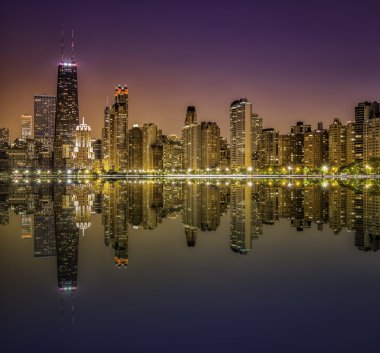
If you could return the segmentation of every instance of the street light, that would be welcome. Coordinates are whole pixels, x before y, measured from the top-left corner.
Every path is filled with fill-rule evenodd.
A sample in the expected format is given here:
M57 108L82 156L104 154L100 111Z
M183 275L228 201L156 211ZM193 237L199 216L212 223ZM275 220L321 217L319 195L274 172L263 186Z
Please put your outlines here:
M324 175L328 170L328 166L324 165L323 167L322 165L322 178Z

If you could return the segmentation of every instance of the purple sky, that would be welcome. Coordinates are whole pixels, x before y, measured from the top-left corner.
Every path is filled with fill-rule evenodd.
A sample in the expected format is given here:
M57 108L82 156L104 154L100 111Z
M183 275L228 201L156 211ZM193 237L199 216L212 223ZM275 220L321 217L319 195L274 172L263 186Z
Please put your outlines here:
M33 112L33 95L44 93L55 95L57 67L60 57L60 27L63 22L66 29L66 44L69 45L71 28L75 30L79 83L80 115L85 117L93 128L95 137L100 136L107 94L112 101L114 86L119 83L128 85L130 94L130 125L137 122L155 122L166 133L179 133L183 124L187 105L195 105L198 111L198 119L216 121L221 127L223 136L228 136L229 105L235 98L246 97L253 103L253 109L263 117L265 127L274 127L284 133L289 131L289 126L299 119L314 125L319 121L329 124L336 115L344 121L353 119L353 108L358 101L378 99L380 43L380 1L207 1L104 1L101 5L91 1L37 1L2 2L0 20L2 39L0 83L0 125L10 127L12 138L20 134L20 114Z

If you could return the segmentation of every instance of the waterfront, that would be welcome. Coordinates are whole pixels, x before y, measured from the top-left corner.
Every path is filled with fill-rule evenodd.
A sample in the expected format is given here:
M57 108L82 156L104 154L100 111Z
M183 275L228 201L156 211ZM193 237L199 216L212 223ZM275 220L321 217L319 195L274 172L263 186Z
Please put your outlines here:
M1 299L3 313L1 351L8 352L38 351L43 352L88 351L103 351L230 352L238 349L265 352L305 351L310 352L377 352L376 335L380 327L378 319L380 312L376 304L379 290L380 190L377 180L360 181L314 180L225 180L205 181L167 179L161 180L88 181L62 180L60 184L32 179L27 183L8 180L0 183L0 255L3 284Z

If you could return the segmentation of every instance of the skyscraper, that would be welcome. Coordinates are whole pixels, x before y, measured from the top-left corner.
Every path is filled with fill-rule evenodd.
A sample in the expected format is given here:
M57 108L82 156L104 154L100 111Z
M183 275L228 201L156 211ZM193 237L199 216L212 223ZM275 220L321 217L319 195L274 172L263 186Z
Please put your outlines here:
M129 168L133 170L141 170L143 165L143 129L139 125L135 124L129 131Z
M92 145L91 136L91 127L84 123L84 117L82 123L76 127L75 136L75 144L73 149L72 158L72 167L76 169L90 169L95 158Z
M355 123L350 121L346 123L346 163L347 165L352 163L355 162Z
M219 166L220 162L221 153L220 152L220 129L215 122L201 122L201 168L204 169L211 168L215 168Z
M365 101L367 102L362 102L358 104L355 108L355 160L358 162L363 162L363 152L364 154L363 147L363 139L364 123L371 119L375 117L379 117L379 113L380 107L379 103L375 101L371 102Z
M228 143L226 138L225 137L221 137L220 140L220 167L224 168L228 168L230 165L230 146Z
M196 110L194 106L188 106L185 119L185 125L182 129L183 149L184 156L183 161L183 165L184 169L197 169L201 168L201 126L197 122L197 115Z
M302 121L298 121L295 126L291 126L291 163L294 165L302 166L304 162L304 134L310 132L311 132L311 126L303 123Z
M153 160L154 162L153 154L153 150L152 148L155 143L156 145L157 139L157 127L154 123L150 123L148 124L144 124L143 127L143 163L142 167L145 171L154 169L153 168Z
M252 166L254 144L253 137L253 128L254 126L252 112L252 104L248 102L246 98L241 98L243 99L233 101L230 107L230 137L231 159L231 168L247 168Z
M257 168L259 164L259 147L260 141L262 137L263 125L263 119L260 117L256 113L252 113L252 155L253 167Z
M32 139L33 137L33 120L32 116L27 114L23 114L21 117L21 138L25 140L28 139Z
M34 137L36 141L41 143L42 147L50 151L53 151L53 146L55 127L56 101L56 96L39 95L34 97Z
M168 170L174 169L178 170L182 169L183 159L183 145L181 140L175 135L171 135L163 138L163 169Z
M328 162L328 131L323 128L323 123L318 123L318 128L313 131L305 132L304 137L304 166L313 169L319 168L324 163Z
M259 162L260 162L260 168L274 167L279 165L278 160L278 139L279 133L272 128L267 128L262 130L261 138L259 146L260 154Z
M279 135L278 142L278 153L279 165L282 166L289 166L291 162L291 156L292 138L291 134L286 134L284 135Z
M4 149L8 148L10 143L9 130L8 128L0 128L0 149Z
M105 125L103 133L105 137L105 149L104 147L105 158L108 158L108 162L106 163L108 170L118 171L126 169L128 166L128 90L127 86L122 87L120 84L115 90L114 95L114 102L111 108L105 109L104 120Z
M61 61L58 67L57 92L55 124L54 149L54 169L65 168L69 166L69 161L74 145L76 128L79 124L78 90L77 70L77 66L74 59L73 50L73 41L72 46L71 61L64 61L63 52L62 49Z
M109 144L110 122L109 120L110 116L110 109L108 105L104 110L104 126L102 129L102 168L107 171L109 170L109 158L110 148Z
M380 118L373 118L364 122L363 139L363 159L366 164L373 162L376 162L380 160Z
M345 127L338 118L335 118L333 123L329 126L329 162L330 166L339 167L346 165L346 134Z

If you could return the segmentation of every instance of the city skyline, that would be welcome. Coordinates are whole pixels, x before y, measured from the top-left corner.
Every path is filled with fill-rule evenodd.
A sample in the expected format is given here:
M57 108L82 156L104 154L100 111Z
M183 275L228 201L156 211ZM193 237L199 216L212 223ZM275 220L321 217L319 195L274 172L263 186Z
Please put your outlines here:
M260 1L198 0L83 1L22 0L3 3L0 19L2 46L0 61L0 254L3 277L0 352L136 352L230 352L240 351L312 353L376 352L380 312L376 305L380 288L380 79L379 0Z
M10 127L12 138L16 137L18 129L15 121L21 114L33 112L33 96L42 94L55 95L54 71L59 60L60 26L65 23L65 52L67 58L71 28L75 29L79 76L80 115L85 116L96 137L100 137L104 107L110 90L118 84L128 84L131 90L130 124L152 122L161 127L168 134L175 133L179 136L182 127L184 107L195 104L201 120L218 122L222 136L228 136L228 106L232 100L247 96L251 101L254 109L264 120L264 128L275 126L282 133L288 132L285 124L303 120L315 126L318 121L323 121L326 125L336 117L344 121L353 120L355 102L377 99L376 65L373 59L377 52L374 15L377 4L369 2L373 11L359 12L364 3L352 4L341 3L312 5L258 4L240 3L252 17L252 24L244 24L228 16L233 8L222 2L217 9L206 3L200 8L199 3L181 8L169 1L159 5L152 4L148 9L143 5L129 3L126 18L130 30L123 30L124 21L114 20L111 36L109 19L101 20L104 6L96 5L89 13L88 19L81 16L88 9L80 2L71 20L68 13L70 6L58 12L51 11L54 4L26 4L21 11L11 11L2 24L5 34L6 48L13 42L12 51L6 51L3 58L5 67L1 89L0 115L2 124ZM45 25L35 25L35 19L47 12L51 15ZM123 43L117 57L105 48L119 42ZM181 22L198 20L189 32ZM15 31L11 21L22 21L25 25ZM237 56L232 54L246 42L250 44ZM20 67L20 59L28 58L28 68ZM356 51L358 45L371 47L371 51ZM14 91L22 91L22 96L18 95L18 104L14 104ZM281 30L285 25L288 29L286 39ZM353 25L354 18L356 23L364 22L365 26ZM154 35L158 28L163 35ZM198 38L201 33L206 33L204 38ZM91 24L99 24L95 30ZM187 48L193 48L189 56ZM33 47L39 41L39 48Z

